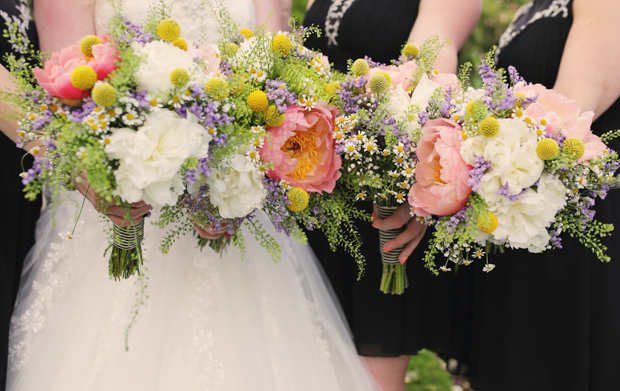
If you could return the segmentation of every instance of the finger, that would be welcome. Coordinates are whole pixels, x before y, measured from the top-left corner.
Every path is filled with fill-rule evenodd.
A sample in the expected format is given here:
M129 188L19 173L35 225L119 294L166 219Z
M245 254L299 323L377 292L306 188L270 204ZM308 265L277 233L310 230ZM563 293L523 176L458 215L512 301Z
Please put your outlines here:
M389 252L393 249L403 246L416 239L425 232L425 228L426 226L422 224L415 220L410 222L405 230L395 238L390 240L384 244L384 252Z
M128 226L133 225L138 222L133 222L129 220L127 220L122 217L117 216L115 215L105 214L105 216L109 218L115 225L120 226Z
M199 235L203 238L210 239L217 239L222 236L222 232L217 234L211 233L204 229L194 224L194 228Z
M144 206L147 205L145 201L138 201L140 202L135 202L128 205L132 208L139 208Z
M419 244L423 238L426 231L427 227L428 226L424 225L422 230L421 230L419 235L409 242L401 252L399 256L399 260L401 264L404 264L408 259L411 254Z
M149 205L146 204L139 208L132 208L130 214L131 218L135 220L139 217L141 218L143 216L149 212L149 211L153 208Z
M410 209L409 204L403 204L397 209L395 211L392 216L385 219L380 219L376 218L372 225L376 228L382 230L386 230L397 229L401 227L411 220Z

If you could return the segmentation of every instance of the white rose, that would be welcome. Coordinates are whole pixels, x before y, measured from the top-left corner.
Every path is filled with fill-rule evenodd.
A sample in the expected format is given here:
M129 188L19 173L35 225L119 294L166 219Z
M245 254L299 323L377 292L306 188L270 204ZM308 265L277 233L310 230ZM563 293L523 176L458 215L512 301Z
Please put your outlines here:
M417 112L413 113L411 111L415 105L420 112L426 110L430 100L437 89L440 88L440 85L430 80L426 74L424 74L410 97L407 91L400 84L391 92L390 101L386 111L400 122L405 115L412 114L405 122L405 130L409 136L411 141L414 142L413 136L413 132L421 128L418 122L418 117Z
M554 220L559 210L566 205L565 196L566 189L560 180L545 172L540 178L537 190L529 189L514 202L502 196L496 197L491 200L486 200L491 213L495 214L498 220L498 228L491 234L496 241L502 242L507 241L513 248L527 248L532 252L538 252L543 250L550 240L547 228ZM479 233L478 242L484 244L490 235Z
M247 161L246 156L242 154L238 154L233 157L229 166L224 168L213 170L207 180L211 202L219 208L220 215L224 218L237 218L244 217L255 209L261 208L266 197L267 193L263 185L262 180L264 177L264 173L257 169L252 163Z
M492 163L492 169L481 178L479 192L485 199L493 199L500 188L508 184L508 191L510 195L515 195L529 187L538 180L544 168L544 163L536 153L537 137L535 133L531 132L523 121L516 119L499 119L500 131L496 137L488 138L481 136L471 137L464 141L461 148L461 155L466 163L473 165L475 161L474 155L481 156Z
M184 162L190 157L203 158L207 156L209 143L212 137L198 122L197 118L190 113L186 120L174 112L167 110L161 110L147 115L144 124L137 131L129 128L122 128L114 130L109 143L105 148L106 153L113 159L119 159L119 167L115 173L116 179L120 189L120 195L128 202L136 202L142 200L150 204L156 205L175 204L177 196L184 188L182 179L179 173Z
M205 85L204 74L200 71L200 67L194 61L194 57L189 53L175 46L171 43L156 40L143 45L136 43L132 44L132 47L138 55L142 56L141 61L136 73L138 87L153 94L158 93L169 93L174 87L170 79L171 73L176 69L184 69L190 76L191 84Z

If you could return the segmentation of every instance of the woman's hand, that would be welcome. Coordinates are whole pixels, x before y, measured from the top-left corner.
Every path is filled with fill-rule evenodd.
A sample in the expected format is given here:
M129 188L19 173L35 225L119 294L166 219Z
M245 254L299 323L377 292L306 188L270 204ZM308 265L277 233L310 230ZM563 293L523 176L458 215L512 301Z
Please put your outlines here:
M202 227L194 223L194 228L199 235L203 238L210 239L218 239L223 236L226 239L230 238L232 235L227 232L227 223L225 219L220 222L220 229L216 231L213 225L209 227Z
M405 246L399 256L400 263L404 264L413 251L418 246L426 231L427 225L420 223L410 215L410 206L405 203L398 208L392 216L382 220L377 218L376 208L373 214L373 227L382 230L390 230L399 228L406 224L408 228L395 238L385 243L384 248L384 252L389 252L401 246Z
M86 174L81 174L79 177L83 179L80 181L74 181L74 186L80 193L84 195L97 211L105 215L115 224L119 226L127 226L134 225L142 220L144 215L148 213L153 207L142 201L123 206L119 206L113 203L107 202L98 197L92 188L90 188L87 181ZM129 220L125 219L126 215L127 207L131 208Z

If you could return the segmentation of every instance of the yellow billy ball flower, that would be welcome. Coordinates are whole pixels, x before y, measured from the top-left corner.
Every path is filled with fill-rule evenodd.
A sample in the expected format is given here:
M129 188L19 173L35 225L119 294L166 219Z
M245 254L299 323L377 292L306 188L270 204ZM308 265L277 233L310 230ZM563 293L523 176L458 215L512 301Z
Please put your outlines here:
M498 219L493 213L489 213L482 216L478 219L478 228L484 233L489 234L496 230L498 226Z
M575 137L571 137L564 140L563 147L563 151L570 157L575 160L579 159L584 155L585 151L585 147L583 142L579 139Z
M219 77L214 77L207 82L205 88L205 92L208 96L214 100L219 101L226 99L229 95L229 90L228 83L223 79Z
M336 82L332 82L326 85L325 90L326 93L331 96L331 95L335 94L337 90L341 89L341 85L338 82L334 81Z
M279 126L283 123L285 118L285 114L280 114L277 110L276 106L274 105L270 105L267 109L265 115L265 123L270 127L275 127Z
M180 36L181 29L179 25L173 18L168 18L163 20L158 24L157 29L157 34L161 39L172 42L178 39Z
M116 100L116 92L113 86L107 83L103 83L96 86L92 91L92 97L94 102L98 105L103 107L107 107L112 105Z
M388 73L383 71L380 71L375 73L378 74L383 75L386 79L389 85L392 82L391 77Z
M408 57L413 56L415 57L416 56L419 54L419 50L417 46L411 43L407 43L402 50L402 54Z
M177 39L173 41L173 45L185 51L187 51L188 47L187 41L185 39L181 38L177 38Z
M466 108L466 112L470 117L474 115L474 111L476 103L476 101L471 101L467 104Z
M363 76L367 74L370 68L368 63L366 60L362 59L358 59L352 64L351 71L352 73L357 76Z
M225 58L230 58L234 56L237 52L239 48L240 47L236 44L232 42L229 42L224 45L223 55L224 53Z
M181 87L188 83L190 81L190 77L187 71L181 68L176 68L178 69L173 70L170 75L170 80L175 87Z
M309 201L309 195L304 189L298 188L293 188L287 192L289 201L292 203L286 206L293 212L300 212L307 208Z
M480 134L488 138L493 138L499 133L500 127L498 120L492 117L488 117L481 121L479 128Z
M268 104L268 100L267 95L262 91L259 90L251 92L247 98L247 103L249 108L253 111L257 113L264 112L267 108Z
M550 138L544 138L538 142L537 146L536 151L539 157L543 160L549 160L553 159L558 156L560 149L558 143L554 140Z
M87 90L93 87L97 80L97 75L95 71L90 67L84 65L80 65L74 69L71 75L71 82L74 87L81 90Z
M244 28L240 30L241 35L242 35L247 39L248 39L254 36L252 30L245 28Z
M236 74L232 74L228 80L229 90L230 88L230 94L231 96L235 96L243 92L245 87L245 83L244 78Z
M80 49L82 53L83 53L85 57L89 58L93 57L92 52L92 46L96 45L97 44L101 44L102 42L100 38L94 35L88 35L81 40L80 45Z
M272 50L281 56L285 56L289 54L292 46L290 39L286 36L282 34L278 34L272 39L271 48Z
M379 94L388 92L389 88L389 84L385 76L380 74L376 74L371 77L369 82L370 90L374 93Z

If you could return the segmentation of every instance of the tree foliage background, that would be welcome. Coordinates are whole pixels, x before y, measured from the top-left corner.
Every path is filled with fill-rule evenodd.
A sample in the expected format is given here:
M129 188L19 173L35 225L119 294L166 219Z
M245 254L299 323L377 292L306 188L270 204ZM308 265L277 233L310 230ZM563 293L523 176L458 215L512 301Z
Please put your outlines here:
M475 67L479 64L484 55L498 40L500 36L509 24L519 7L529 2L528 0L483 0L483 7L480 19L475 29L461 50L459 59L461 64L467 62L471 62ZM305 11L307 0L293 0L293 15L301 24ZM472 77L472 83L477 86L480 82L476 73Z

